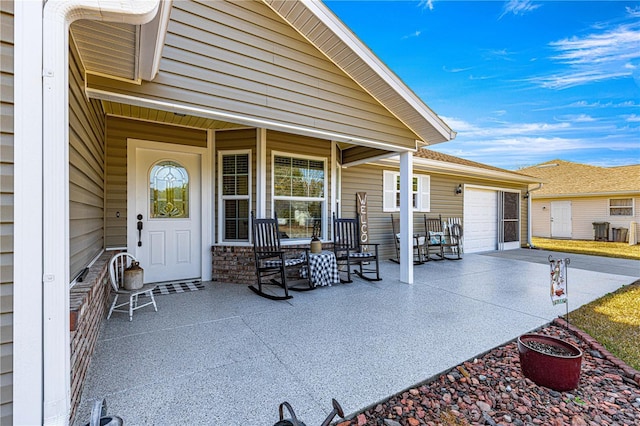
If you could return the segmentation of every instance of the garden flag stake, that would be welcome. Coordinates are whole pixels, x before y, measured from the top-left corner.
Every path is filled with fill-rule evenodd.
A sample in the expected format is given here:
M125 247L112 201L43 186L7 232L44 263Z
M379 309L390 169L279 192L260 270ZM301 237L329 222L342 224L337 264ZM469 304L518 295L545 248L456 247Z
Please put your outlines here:
M555 305L564 303L566 306L566 315L567 327L569 323L568 293L567 272L567 267L570 263L570 258L560 259L553 259L551 255L548 258L550 265L551 286L550 293L552 304Z

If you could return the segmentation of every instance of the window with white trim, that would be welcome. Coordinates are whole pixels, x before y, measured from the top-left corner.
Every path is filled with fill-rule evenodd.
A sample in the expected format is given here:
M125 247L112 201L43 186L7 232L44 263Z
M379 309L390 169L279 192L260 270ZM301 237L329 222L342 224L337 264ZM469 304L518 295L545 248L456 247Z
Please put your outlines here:
M279 230L292 239L307 239L313 236L323 237L324 213L326 209L326 159L306 156L290 156L286 154L273 153L272 180L273 208L279 220Z
M249 216L251 201L250 197L251 191L251 154L249 150L241 151L219 151L219 194L221 230L222 240L228 242L249 240Z
M609 199L609 216L632 216L635 214L633 213L634 207L633 198L617 198L613 199Z
M396 212L400 210L400 173L386 170L383 173L383 184L384 188L383 201L383 212ZM412 181L412 193L413 207L414 211L425 212L430 212L430 175L414 175Z

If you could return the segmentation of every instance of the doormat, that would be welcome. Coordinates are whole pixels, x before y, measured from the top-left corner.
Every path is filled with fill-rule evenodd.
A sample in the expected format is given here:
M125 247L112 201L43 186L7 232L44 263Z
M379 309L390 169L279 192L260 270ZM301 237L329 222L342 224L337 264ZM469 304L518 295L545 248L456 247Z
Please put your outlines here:
M196 291L204 289L204 284L200 281L194 281L192 282L164 283L158 285L153 291L153 295L167 295L192 291Z

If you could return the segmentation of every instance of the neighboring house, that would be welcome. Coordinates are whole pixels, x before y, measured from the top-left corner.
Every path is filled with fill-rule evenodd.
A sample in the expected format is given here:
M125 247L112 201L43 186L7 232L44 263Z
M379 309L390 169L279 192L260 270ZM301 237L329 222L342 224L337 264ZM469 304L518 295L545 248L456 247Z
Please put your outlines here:
M593 223L608 223L608 227L604 226L608 232L608 240L614 240L613 229L624 228L629 231L633 228L632 222L637 224L640 220L640 213L638 206L640 199L640 165L612 167L600 167L558 160L553 160L544 163L518 170L519 172L538 177L544 184L540 189L531 190L532 206L531 214L532 220L532 235L536 237L573 239L580 240L592 240L597 236L593 233L598 227ZM629 241L629 233L624 240Z

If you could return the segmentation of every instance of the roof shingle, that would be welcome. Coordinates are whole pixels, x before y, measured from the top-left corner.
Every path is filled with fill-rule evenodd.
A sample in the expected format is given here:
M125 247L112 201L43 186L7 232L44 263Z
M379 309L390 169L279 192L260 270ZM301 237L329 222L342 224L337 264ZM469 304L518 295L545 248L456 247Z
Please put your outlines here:
M532 195L537 198L547 195L591 194L606 193L640 192L640 164L636 165L613 167L601 167L559 160L553 160L544 163L517 170L522 173L539 178L545 182L542 188Z

